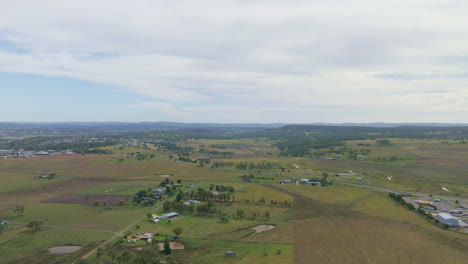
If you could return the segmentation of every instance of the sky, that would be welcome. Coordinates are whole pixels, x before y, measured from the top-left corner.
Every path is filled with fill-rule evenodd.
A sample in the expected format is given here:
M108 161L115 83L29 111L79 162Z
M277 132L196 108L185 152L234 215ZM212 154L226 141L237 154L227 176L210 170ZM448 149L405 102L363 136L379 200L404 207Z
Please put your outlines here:
M287 1L267 0L160 1L156 0L73 0L38 0L0 1L0 122L157 121L228 123L401 122L468 123L468 0L291 0Z

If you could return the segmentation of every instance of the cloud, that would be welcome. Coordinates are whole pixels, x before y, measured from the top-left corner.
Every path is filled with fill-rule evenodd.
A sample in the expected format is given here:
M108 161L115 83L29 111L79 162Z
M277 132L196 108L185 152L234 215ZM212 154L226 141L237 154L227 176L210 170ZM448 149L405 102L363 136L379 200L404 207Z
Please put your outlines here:
M130 108L143 109L172 109L173 105L168 103L154 102L141 102L141 103L129 106Z
M133 109L165 110L169 119L192 118L218 120L283 122L285 118L295 122L382 121L418 121L423 116L440 111L441 107L427 107L424 102L439 106L447 103L447 99L434 97L429 91L447 91L452 97L465 94L468 74L462 70L468 56L468 25L466 21L468 2L457 0L388 0L378 1L364 0L342 1L236 1L115 1L33 1L19 0L0 2L0 71L30 73L54 76L63 76L110 85L117 85L147 98L146 102L129 106ZM460 102L449 107L450 111L468 113ZM449 117L438 116L433 121L445 122ZM394 109L407 108L405 116ZM467 121L458 115L456 122Z

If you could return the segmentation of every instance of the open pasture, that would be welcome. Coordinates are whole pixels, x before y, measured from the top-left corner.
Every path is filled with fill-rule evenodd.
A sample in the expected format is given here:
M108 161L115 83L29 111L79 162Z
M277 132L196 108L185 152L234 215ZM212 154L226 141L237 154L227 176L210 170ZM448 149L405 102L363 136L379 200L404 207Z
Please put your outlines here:
M264 264L268 263L289 264L293 263L293 245L289 244L281 243L255 242L238 241L191 239L186 239L185 242L186 249L182 251L178 251L176 255L173 256L174 260L186 261L190 259L190 263L232 263L241 264L253 263ZM236 254L231 257L226 257L225 254L228 251L232 251Z
M25 206L25 210L23 215L17 216L12 209L1 212L4 219L10 222L26 224L34 220L42 220L44 225L61 227L89 229L107 231L116 231L121 229L136 219L146 214L150 208L129 206L120 206L109 209L103 206L97 206L74 204L37 203L29 206Z
M90 246L108 238L112 235L108 233L79 230L70 230L66 229L62 230L55 228L51 228L43 227L40 231L33 232L23 229L19 229L13 240L8 241L8 243L0 243L0 253L1 251L0 263L27 263L31 264L54 263L62 263L68 255L51 255L47 252L49 248L62 245L76 245L83 246L82 250L70 255L72 256L76 256L89 249Z
M38 177L43 174L38 171L37 173L29 172L12 172L4 171L0 170L0 193L10 192L29 189L56 183L64 180L71 179L68 177L59 177L52 179L39 179Z

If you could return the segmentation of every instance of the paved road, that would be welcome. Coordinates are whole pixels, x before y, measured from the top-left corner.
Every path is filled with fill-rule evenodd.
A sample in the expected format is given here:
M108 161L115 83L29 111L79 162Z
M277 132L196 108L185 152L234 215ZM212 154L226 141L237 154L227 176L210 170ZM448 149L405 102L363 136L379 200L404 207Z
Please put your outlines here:
M118 232L111 238L105 241L100 244L95 248L89 252L82 256L82 258L86 258L95 253L98 249L103 247L105 246L120 236L121 236L129 230L138 223L142 221L146 218L147 218L146 214L134 222L132 223L124 229ZM162 204L152 210L151 213L155 212L161 209L163 204L159 203ZM200 184L202 182L200 182L194 186L190 189L188 189L184 192L186 192L194 188ZM174 197L170 199L168 199L168 201L172 201L176 198Z

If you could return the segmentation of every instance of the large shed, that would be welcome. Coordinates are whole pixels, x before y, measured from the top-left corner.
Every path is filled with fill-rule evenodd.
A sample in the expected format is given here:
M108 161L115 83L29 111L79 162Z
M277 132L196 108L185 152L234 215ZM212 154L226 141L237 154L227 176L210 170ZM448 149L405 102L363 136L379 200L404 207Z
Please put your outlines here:
M446 224L452 227L457 227L459 226L459 222L458 218L455 217L450 214L446 213L439 213L437 216L437 220L439 220L442 224Z

